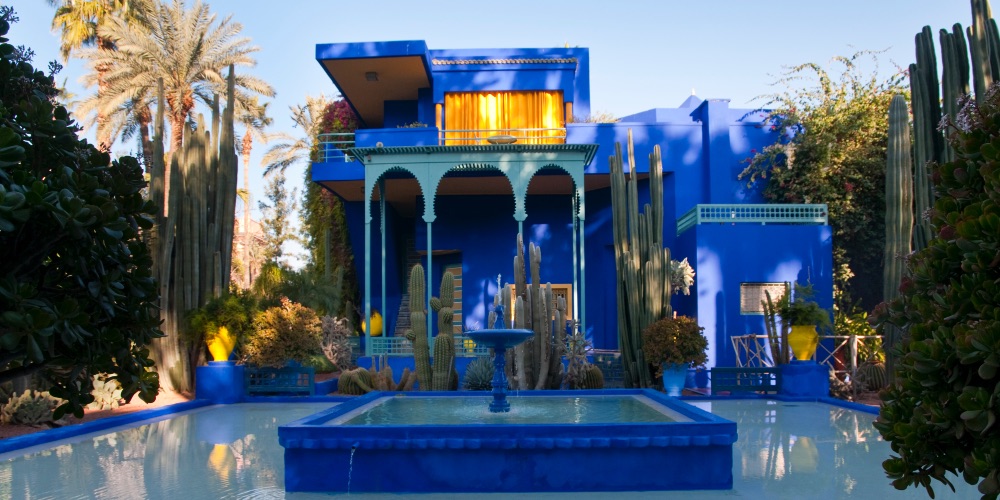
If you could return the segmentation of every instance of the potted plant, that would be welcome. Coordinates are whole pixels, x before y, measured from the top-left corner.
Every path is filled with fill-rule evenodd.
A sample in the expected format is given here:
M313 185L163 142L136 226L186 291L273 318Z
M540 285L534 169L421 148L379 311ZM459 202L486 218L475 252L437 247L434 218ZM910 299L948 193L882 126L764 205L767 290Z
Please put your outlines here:
M812 360L818 344L818 329L828 330L831 324L829 311L819 306L812 298L814 292L811 284L794 283L792 298L786 293L779 303L778 311L783 323L790 326L791 330L788 336L788 342L796 359L800 361Z
M685 316L666 317L649 325L642 333L643 344L642 348L646 362L658 366L657 373L662 375L664 389L670 396L680 396L689 368L701 366L707 361L707 353L708 341L702 333L704 328L699 326L695 319Z

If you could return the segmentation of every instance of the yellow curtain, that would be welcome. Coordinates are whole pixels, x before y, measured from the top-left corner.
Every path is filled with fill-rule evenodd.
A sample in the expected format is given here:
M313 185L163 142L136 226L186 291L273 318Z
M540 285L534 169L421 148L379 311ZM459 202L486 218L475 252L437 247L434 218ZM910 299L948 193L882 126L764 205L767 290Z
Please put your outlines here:
M509 135L517 137L517 144L560 144L565 142L565 121L563 95L561 91L519 91L515 92L476 92L446 93L444 107L446 138L445 145L486 144L485 138L494 135Z

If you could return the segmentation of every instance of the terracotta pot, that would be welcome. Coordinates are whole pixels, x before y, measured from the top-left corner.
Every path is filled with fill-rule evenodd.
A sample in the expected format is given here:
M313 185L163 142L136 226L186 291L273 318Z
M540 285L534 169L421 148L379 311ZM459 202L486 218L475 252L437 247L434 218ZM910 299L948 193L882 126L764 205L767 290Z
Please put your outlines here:
M815 326L809 325L794 325L788 336L788 341L794 356L797 360L804 361L810 360L814 357L818 344L818 333Z

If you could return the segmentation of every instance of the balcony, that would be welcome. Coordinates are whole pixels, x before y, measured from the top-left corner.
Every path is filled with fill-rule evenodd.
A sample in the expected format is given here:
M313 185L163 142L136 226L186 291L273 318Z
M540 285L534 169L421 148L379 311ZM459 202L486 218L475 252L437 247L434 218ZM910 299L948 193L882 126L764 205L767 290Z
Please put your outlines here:
M828 209L826 204L698 204L679 219L677 225L677 236L696 225L712 223L752 223L764 225L769 224L785 224L828 225Z

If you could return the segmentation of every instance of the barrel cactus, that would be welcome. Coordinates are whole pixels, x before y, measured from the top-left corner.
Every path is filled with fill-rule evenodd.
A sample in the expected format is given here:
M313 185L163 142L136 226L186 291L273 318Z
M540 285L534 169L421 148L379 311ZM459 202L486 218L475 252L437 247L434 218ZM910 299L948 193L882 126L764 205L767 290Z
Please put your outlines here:
M857 380L858 388L867 391L877 391L885 388L888 384L888 376L886 366L883 362L871 361L866 361L858 366L857 371Z
M338 389L341 394L352 395L362 395L372 391L375 383L371 374L367 369L358 367L353 369L342 372L338 381Z
M463 381L463 386L466 390L479 391L491 390L494 373L494 368L492 358L485 356L481 356L472 361L467 367Z
M591 364L587 364L583 372L584 376L582 382L575 388L582 389L604 389L604 380L603 373L597 365Z
M28 425L38 425L53 421L53 410L62 403L59 399L53 397L47 392L28 390L21 394L12 396L0 411L0 423L7 425L23 424Z

